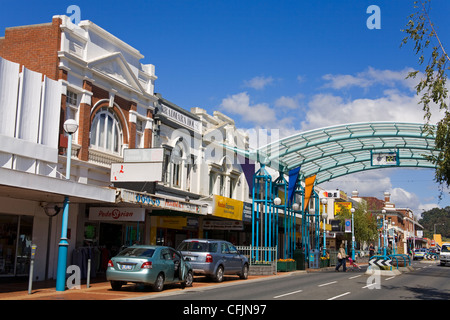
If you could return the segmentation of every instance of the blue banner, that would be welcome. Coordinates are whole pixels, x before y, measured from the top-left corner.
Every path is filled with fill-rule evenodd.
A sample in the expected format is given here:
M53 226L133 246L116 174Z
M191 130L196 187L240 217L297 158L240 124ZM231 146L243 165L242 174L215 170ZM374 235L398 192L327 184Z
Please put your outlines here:
M299 177L300 167L299 167L289 171L289 175L288 192L288 205L292 205L293 204L292 202L294 194L294 190L295 191L298 178Z

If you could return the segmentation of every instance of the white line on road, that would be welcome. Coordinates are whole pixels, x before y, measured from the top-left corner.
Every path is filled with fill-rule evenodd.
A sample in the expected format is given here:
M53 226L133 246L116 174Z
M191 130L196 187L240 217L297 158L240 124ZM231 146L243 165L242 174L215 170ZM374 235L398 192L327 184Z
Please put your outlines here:
M350 277L349 279L354 279L360 277L361 277L361 275L357 275L357 276Z
M275 299L289 295L290 295L302 292L302 290L297 290L299 291L296 291L280 295L273 297Z
M390 277L385 279L386 281L392 279L396 277L394 276Z
M346 295L350 294L352 292L347 292L345 293L344 293L340 295L327 299L328 300L333 300Z
M337 281L332 281L334 282L331 282L323 284L318 285L318 287L320 287L332 284L337 283Z

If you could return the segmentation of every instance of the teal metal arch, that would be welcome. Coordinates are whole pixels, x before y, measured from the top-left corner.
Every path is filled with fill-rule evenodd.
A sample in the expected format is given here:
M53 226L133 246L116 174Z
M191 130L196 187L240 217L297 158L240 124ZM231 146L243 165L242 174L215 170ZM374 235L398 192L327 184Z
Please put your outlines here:
M243 150L232 148L235 152L261 163L265 178L268 182L268 174L265 167L270 167L280 172L280 176L288 173L291 169L300 167L300 181L309 176L316 175L315 185L319 184L338 177L358 172L382 168L372 164L372 152L395 152L398 156L399 162L394 167L435 168L433 164L428 161L427 157L433 155L438 151L435 146L434 127L431 134L424 129L424 124L418 123L383 122L358 123L346 124L316 129L300 133L278 140L254 150ZM272 221L278 226L279 209L288 223L285 222L284 257L291 257L295 248L295 233L294 233L296 214L300 214L302 218L302 243L306 256L311 247L309 240L309 216L315 216L315 224L319 222L318 211L319 205L315 206L317 212L311 213L303 208L296 212L288 204L281 207L273 205L273 200L276 196L271 179L269 185L265 190L266 194L262 196L263 200L253 197L253 206L256 210L255 204L265 210L255 213L255 227L251 230L256 233L256 238L261 238L259 232L261 225L266 235L264 245L271 243L278 245L278 227L274 228ZM296 192L301 194L303 204L303 191L300 182ZM266 223L262 224L260 215L264 215ZM263 244L257 240L256 245ZM319 242L314 240L316 247Z

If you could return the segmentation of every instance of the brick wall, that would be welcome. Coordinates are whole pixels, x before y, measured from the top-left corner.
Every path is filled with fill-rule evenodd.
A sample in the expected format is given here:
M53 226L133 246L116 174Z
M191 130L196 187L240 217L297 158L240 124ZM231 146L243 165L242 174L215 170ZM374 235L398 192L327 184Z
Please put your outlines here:
M59 27L62 22L60 18L54 18L51 23L27 26L15 27L5 29L5 37L0 40L0 56L6 59L20 64L33 71L41 73L54 80L58 80L60 74L58 66L59 64L57 53L60 49L61 39L61 32Z

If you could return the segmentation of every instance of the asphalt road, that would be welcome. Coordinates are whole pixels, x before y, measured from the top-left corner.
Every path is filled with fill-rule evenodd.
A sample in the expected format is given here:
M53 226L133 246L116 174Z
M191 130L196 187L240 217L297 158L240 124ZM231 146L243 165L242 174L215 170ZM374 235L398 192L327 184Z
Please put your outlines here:
M212 300L244 301L253 300L264 301L295 300L450 300L450 266L442 267L435 262L413 262L414 271L406 272L396 276L371 276L365 274L365 267L361 272L356 271L343 273L331 271L308 273L293 273L289 275L274 278L252 281L241 281L237 283L220 285L164 294L143 297L139 299L164 300L202 300Z

